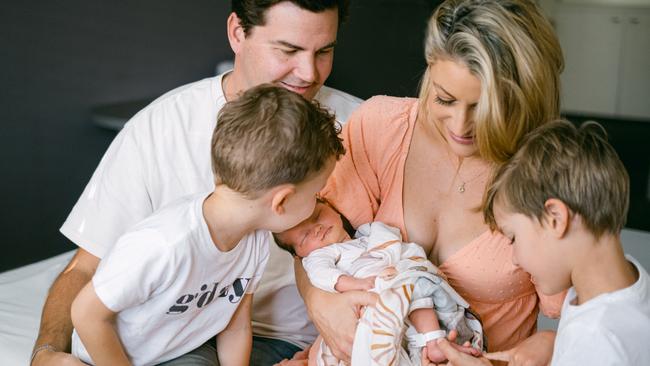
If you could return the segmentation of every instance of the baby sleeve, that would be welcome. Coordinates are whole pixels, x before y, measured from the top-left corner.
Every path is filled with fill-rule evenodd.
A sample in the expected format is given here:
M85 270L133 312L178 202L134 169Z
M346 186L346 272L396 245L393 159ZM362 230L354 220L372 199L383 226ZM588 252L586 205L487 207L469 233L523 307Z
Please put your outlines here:
M336 292L335 287L339 277L348 273L337 268L337 263L341 256L340 248L336 243L328 246L315 250L302 260L303 265L312 285L323 290L331 292Z

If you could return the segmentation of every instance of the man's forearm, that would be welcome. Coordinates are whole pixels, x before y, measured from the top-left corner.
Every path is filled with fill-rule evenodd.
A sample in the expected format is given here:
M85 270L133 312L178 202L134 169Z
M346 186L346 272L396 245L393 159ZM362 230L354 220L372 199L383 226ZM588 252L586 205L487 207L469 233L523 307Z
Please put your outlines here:
M34 346L37 347L47 344L59 351L70 352L71 340L71 336L73 328L70 312L72 302L81 289L91 280L99 260L95 257L84 251L84 253L77 253L66 268L57 278L50 289L42 313L40 327L38 337ZM92 263L94 257L96 262Z

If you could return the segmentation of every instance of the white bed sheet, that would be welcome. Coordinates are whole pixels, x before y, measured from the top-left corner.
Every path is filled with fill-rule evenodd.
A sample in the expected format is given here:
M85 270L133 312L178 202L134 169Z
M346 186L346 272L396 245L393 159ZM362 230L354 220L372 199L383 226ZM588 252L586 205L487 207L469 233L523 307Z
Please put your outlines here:
M42 307L48 290L53 281L73 256L74 250L42 261L5 272L0 274L0 365L5 366L23 366L28 365L32 348L38 332ZM646 269L650 269L650 232L624 229L622 235L625 252L635 257ZM546 319L541 319L540 329L556 328L557 322Z
M38 331L42 308L49 288L56 277L65 267L75 252L71 251L45 260L5 272L0 273L0 364L4 366L22 366L29 365L29 359Z

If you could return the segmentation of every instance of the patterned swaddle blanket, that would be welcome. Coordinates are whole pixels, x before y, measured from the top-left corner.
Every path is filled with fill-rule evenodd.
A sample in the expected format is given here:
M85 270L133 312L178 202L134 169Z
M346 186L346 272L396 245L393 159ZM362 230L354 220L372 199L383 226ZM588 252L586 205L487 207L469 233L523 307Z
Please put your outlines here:
M469 308L469 304L446 282L437 268L425 258L420 256L413 256L406 258L402 258L382 272L376 279L374 291L378 293L378 301L374 307L367 307L360 318L354 340L351 361L352 366L396 365L405 366L411 365L420 366L420 350L409 346L408 337L417 332L407 319L413 299L413 292L416 281L424 279L430 281L433 289L433 303L441 328L447 332L455 328L458 332L457 343L462 344L468 340L475 349L486 350L481 323ZM320 342L316 364L323 366L344 365L331 352L324 342ZM399 241L392 240L376 245L367 251L369 256L396 245L402 245Z

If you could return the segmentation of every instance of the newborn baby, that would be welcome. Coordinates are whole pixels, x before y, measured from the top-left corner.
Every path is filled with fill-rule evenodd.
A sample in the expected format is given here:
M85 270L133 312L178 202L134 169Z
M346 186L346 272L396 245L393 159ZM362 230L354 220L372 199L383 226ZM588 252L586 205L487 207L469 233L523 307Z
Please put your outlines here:
M276 243L282 248L303 259L303 265L312 284L317 287L330 292L342 292L356 290L370 290L378 293L392 286L394 278L402 273L410 272L412 294L410 298L407 323L413 326L406 332L410 357L413 362L419 363L422 347L426 347L426 357L434 363L445 361L445 357L439 349L435 340L446 336L446 331L442 329L436 311L457 314L459 309L459 301L467 305L442 278L436 267L428 261L422 247L413 243L402 243L399 230L379 222L362 225L352 240L344 228L341 215L325 202L319 202L312 216L297 226L281 233L275 234ZM469 343L457 347L464 352L478 356L482 347L482 336L480 342L474 342L476 348L472 348ZM475 333L465 326L465 339L474 338ZM453 326L458 325L458 317L454 316ZM414 270L419 272L412 276Z

